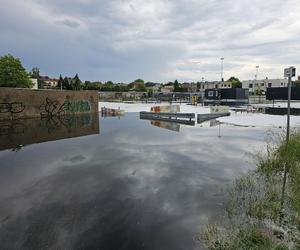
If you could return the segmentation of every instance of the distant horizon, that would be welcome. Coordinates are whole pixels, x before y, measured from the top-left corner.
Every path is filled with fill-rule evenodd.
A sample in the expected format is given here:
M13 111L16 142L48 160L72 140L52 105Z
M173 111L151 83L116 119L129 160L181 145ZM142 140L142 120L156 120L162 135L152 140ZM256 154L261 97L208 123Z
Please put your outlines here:
M161 81L163 82L155 81L150 81L146 79L142 78L136 78L133 80L128 82L122 81L115 81L117 82L110 80L105 81L99 80L95 80L81 79L80 74L77 73L74 76L72 76L61 74L63 78L68 77L72 78L73 77L77 74L79 74L78 75L82 82L88 81L93 82L98 82L105 83L110 81L114 83L115 84L123 83L124 84L129 84L139 79L143 80L145 83L150 82L152 83L165 84L176 81L176 80L180 83L186 83L209 82L207 83L214 82L221 82L221 79L217 80L205 80L204 78L204 81L200 80L188 81L179 81L178 79L167 81ZM53 79L59 79L59 75L58 77L54 76L49 76L51 75L41 73L40 75L44 77L49 77ZM287 79L286 77L276 78L272 77L268 77L267 79L271 80L282 79ZM238 79L242 82L243 81L249 81L253 80L254 81L256 79L252 78L254 79ZM256 80L259 81L266 80L266 78L257 78ZM235 77L236 76L230 76L228 79L224 79L225 83L231 77ZM294 80L297 80L298 76L296 76ZM30 70L26 69L29 72L31 69Z
M21 1L14 0L2 1L0 12L0 30L1 34L0 47L0 56L10 54L21 59L24 67L29 71L34 67L40 68L42 74L56 77L62 74L73 77L76 73L84 80L104 82L108 81L129 83L138 78L153 82L168 82L176 79L180 82L195 82L203 80L214 81L221 79L221 58L224 58L224 80L233 76L243 80L255 79L256 66L259 66L258 78L263 79L267 77L271 79L283 78L283 69L293 65L300 71L300 58L297 53L300 49L300 24L299 20L300 2L296 0L273 0L262 2L258 0L249 1L229 0L218 1L214 0L184 1L155 0L147 2L140 0L128 0L104 1L36 0Z

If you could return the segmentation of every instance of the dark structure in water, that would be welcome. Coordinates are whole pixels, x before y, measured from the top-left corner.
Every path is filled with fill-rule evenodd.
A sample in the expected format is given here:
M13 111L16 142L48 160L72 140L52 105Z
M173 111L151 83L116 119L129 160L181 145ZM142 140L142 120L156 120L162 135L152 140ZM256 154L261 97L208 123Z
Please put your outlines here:
M267 88L266 95L266 99L269 100L287 100L288 98L288 88L286 87L276 87L274 88ZM300 100L300 88L298 87L292 87L291 92L291 100Z
M226 89L206 89L205 92L205 99L204 103L207 105L212 104L229 105L227 106L240 105L247 104L249 101L249 91L248 89L238 88L228 88Z

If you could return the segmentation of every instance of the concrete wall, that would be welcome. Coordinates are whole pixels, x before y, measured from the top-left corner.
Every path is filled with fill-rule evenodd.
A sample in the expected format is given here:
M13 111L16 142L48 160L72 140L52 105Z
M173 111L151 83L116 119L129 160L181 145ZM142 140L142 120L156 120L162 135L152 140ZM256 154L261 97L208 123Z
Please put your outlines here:
M94 113L98 112L98 95L97 91L88 91L44 90L17 89L9 88L0 88L0 119L12 119L23 118L44 117L48 117L79 114L90 113Z

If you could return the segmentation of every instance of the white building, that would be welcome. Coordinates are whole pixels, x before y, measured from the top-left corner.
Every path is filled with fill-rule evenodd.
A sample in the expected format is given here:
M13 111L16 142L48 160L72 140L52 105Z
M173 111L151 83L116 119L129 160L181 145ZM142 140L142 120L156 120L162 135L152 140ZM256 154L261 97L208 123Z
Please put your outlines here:
M35 78L30 78L30 79L33 84L34 85L30 88L33 89L38 89L38 80Z
M200 85L200 91L205 91L205 89L219 89L232 88L232 84L231 82L223 81L225 82L216 81L214 82L201 82Z
M265 78L267 79L257 80L248 80L242 81L242 88L248 88L249 90L249 92L254 93L258 91L263 91L265 92L267 88L276 87L286 87L288 83L288 79L271 79Z
M161 92L164 93L169 93L174 92L174 86L172 85L165 85L161 88Z
M58 79L51 78L47 76L40 76L40 80L43 81L43 87L46 88L52 88L57 87L58 83Z

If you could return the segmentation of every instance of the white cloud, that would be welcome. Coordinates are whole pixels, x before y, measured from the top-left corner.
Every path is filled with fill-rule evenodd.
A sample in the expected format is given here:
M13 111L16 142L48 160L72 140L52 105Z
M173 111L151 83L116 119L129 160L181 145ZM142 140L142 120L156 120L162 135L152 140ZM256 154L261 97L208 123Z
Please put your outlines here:
M220 57L225 57L224 66L225 78L235 75L242 79L254 77L255 65L260 65L260 76L281 77L284 67L292 65L300 68L300 60L297 52L300 47L300 21L298 17L300 10L300 2L296 0L245 1L231 0L188 0L155 0L146 2L141 0L104 0L100 1L66 0L61 1L39 0L21 1L13 0L9 1L0 0L0 31L3 36L0 42L0 54L11 53L22 58L28 68L38 66L45 72L53 75L78 73L85 79L98 80L130 81L138 77L153 81L186 80L198 81L203 77L209 80L220 79Z

